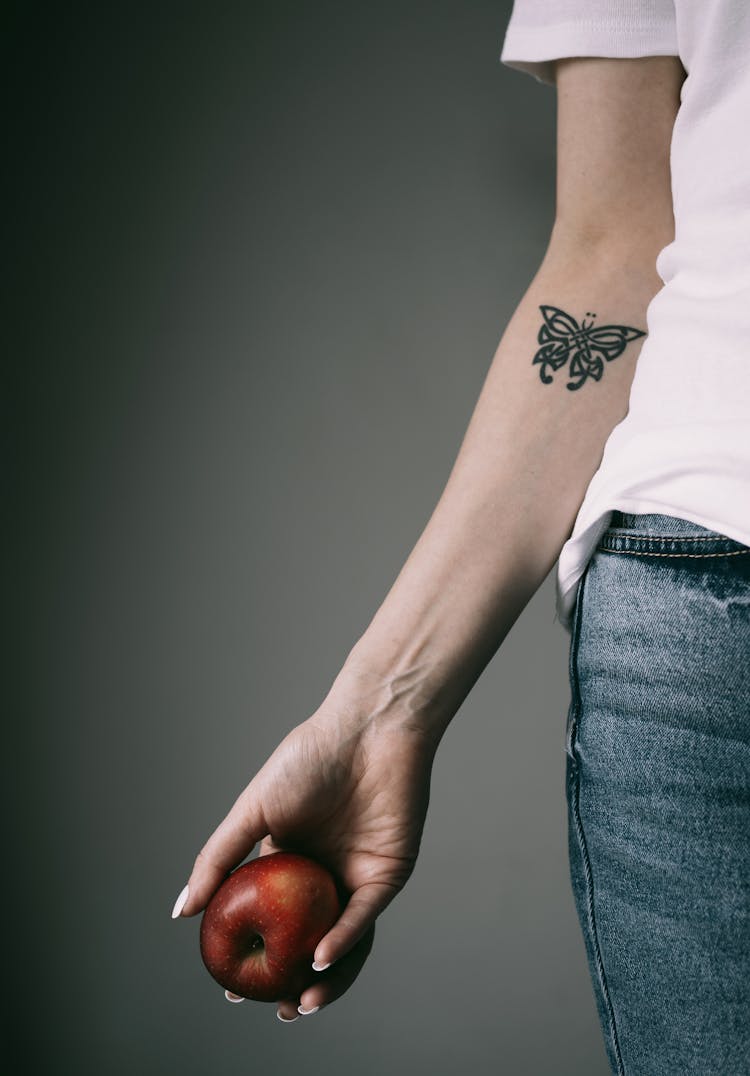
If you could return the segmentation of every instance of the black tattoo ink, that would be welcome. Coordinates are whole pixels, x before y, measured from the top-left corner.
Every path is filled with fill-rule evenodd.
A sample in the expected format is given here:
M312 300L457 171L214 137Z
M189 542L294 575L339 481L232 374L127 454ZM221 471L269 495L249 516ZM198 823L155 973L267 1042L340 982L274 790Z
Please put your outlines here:
M540 364L540 377L543 384L551 383L553 379L548 370L556 371L570 359L569 375L572 380L568 381L566 387L570 390L578 389L590 377L597 381L601 379L604 367L602 358L609 362L621 355L630 341L646 335L644 331L620 325L593 326L594 313L587 312L590 322L584 319L580 326L572 316L553 306L543 304L540 308L544 321L538 333L538 342L542 345L537 351L533 359L533 364Z

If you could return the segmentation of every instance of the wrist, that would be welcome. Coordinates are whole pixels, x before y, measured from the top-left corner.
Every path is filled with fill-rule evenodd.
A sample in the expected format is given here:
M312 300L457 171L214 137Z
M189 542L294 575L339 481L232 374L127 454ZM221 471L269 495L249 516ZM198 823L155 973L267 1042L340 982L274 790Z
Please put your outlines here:
M345 713L356 723L376 725L380 731L409 732L438 743L460 704L449 701L444 682L437 670L425 656L403 652L390 655L375 649L365 634L354 646L328 692L324 705Z

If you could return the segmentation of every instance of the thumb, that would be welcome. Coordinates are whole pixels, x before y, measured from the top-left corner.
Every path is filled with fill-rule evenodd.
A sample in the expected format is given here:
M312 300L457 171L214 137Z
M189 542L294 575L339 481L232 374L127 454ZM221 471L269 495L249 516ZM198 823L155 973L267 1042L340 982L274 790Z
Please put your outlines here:
M240 864L267 832L261 806L250 784L237 799L229 812L198 853L188 883L188 896L179 914L183 916L191 916L204 909L211 897L232 870Z

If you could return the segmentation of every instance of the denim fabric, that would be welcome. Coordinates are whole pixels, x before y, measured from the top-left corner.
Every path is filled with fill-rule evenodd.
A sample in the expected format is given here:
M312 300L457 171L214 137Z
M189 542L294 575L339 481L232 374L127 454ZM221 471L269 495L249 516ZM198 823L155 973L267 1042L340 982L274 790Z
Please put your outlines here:
M565 743L570 875L611 1071L624 1076L750 1076L750 547L701 526L669 515L616 513L588 564L577 593L570 645L571 698Z

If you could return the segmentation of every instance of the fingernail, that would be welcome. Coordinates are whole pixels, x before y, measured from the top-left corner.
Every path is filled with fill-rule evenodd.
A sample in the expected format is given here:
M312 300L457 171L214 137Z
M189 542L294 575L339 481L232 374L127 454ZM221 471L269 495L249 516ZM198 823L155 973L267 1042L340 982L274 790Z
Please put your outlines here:
M294 1017L288 1018L284 1017L278 1009L276 1015L281 1022L293 1022L300 1017L296 1014Z
M186 884L182 891L180 893L175 903L172 913L172 919L178 918L180 915L184 906L187 901L189 893L189 885Z
M244 1001L245 999L244 997L237 995L233 993L228 990L225 990L225 996L228 1002L237 1003Z
M300 1005L297 1010L299 1014L304 1015L311 1015L319 1011L320 1006L316 1006L311 1009L307 1010Z
M313 970L320 972L325 970L330 967L332 962L322 964L316 963L318 962L313 962L312 966Z

